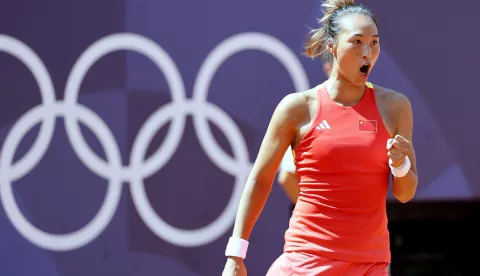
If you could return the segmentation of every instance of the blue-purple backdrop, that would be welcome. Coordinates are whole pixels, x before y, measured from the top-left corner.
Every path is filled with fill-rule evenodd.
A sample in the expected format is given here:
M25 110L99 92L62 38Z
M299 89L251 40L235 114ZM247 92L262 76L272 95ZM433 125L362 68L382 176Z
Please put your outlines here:
M325 80L320 62L300 56L307 27L315 27L321 1L156 1L152 0L98 1L17 1L3 1L0 11L0 92L0 200L0 275L18 276L220 275L224 262L224 247L230 234L239 193L259 146L271 114L279 100L288 93L316 85ZM475 121L480 114L475 108L479 99L475 83L479 57L476 29L479 1L458 0L453 7L451 2L405 0L400 2L365 0L379 16L382 53L370 81L404 92L411 100L415 115L414 141L417 152L420 182L416 200L469 200L480 195L479 177L476 171L480 158L474 139L479 133ZM282 250L284 233L288 222L287 199L276 184L267 205L252 234L247 266L251 275L262 275Z

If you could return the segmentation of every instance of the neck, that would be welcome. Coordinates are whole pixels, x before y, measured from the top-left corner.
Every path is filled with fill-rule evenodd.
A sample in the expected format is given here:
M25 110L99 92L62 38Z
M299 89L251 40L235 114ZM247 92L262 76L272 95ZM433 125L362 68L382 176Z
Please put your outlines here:
M341 76L338 72L333 71L328 79L325 83L326 88L331 99L336 102L342 105L347 106L352 106L359 102L363 96L365 89L365 84L359 86L353 84Z

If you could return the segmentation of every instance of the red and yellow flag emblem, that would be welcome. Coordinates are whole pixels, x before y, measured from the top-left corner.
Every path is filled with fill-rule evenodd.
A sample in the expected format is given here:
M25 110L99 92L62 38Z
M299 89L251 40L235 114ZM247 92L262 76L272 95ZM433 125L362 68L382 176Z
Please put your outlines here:
M359 120L359 131L373 132L377 132L377 121L375 120Z

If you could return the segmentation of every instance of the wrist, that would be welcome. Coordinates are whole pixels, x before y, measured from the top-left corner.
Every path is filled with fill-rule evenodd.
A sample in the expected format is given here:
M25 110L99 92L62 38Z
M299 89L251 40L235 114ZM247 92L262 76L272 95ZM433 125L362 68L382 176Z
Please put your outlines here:
M225 256L235 259L236 258L245 259L249 243L248 241L240 238L234 237L230 237L225 251Z
M393 166L392 162L389 162L389 166L393 175L396 177L403 177L409 173L411 167L411 163L408 157L409 156L406 156L402 164L396 167L397 166Z
M240 257L231 256L227 256L227 259L229 259L235 262L236 263L244 262L242 261L245 260Z

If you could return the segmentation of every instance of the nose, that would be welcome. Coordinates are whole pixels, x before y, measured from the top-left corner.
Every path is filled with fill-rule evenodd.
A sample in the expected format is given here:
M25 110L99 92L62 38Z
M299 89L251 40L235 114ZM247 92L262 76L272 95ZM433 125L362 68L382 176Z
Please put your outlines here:
M370 59L372 56L372 51L370 45L366 44L364 44L362 48L362 58L366 59Z

